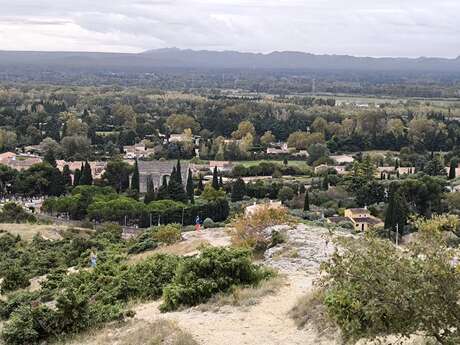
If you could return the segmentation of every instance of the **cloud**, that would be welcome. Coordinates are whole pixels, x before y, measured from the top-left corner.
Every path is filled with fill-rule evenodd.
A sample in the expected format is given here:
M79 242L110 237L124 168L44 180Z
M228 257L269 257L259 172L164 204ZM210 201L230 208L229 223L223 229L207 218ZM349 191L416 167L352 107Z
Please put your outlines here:
M393 0L379 1L357 0L246 0L71 0L18 0L3 3L0 18L0 49L31 50L70 50L138 52L149 49L174 46L183 48L231 50L266 52L277 50L295 50L315 53L346 54L374 56L444 56L453 57L459 55L458 40L460 32L460 22L455 18L460 9L460 4L452 0L429 1L425 0Z

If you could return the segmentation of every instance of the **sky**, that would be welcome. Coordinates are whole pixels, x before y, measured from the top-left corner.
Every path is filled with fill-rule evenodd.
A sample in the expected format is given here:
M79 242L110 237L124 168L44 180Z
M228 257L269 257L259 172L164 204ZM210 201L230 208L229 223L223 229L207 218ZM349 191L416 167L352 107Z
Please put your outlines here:
M416 57L423 56L456 57L460 55L460 1L454 0L228 0L0 0L0 50L139 52L151 49L171 47L214 50L235 50L247 52L300 51L318 54L346 54L360 56L399 56Z

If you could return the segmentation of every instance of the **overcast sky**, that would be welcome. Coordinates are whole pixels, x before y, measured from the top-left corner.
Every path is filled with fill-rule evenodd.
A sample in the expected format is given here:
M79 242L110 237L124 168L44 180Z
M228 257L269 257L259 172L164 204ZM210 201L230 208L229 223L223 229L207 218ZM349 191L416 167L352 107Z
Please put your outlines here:
M37 50L138 52L150 49L170 47L217 50L234 50L256 52L291 50L315 53L342 54L365 56L433 56L456 57L460 54L460 1L455 0L216 0L0 0L0 50Z

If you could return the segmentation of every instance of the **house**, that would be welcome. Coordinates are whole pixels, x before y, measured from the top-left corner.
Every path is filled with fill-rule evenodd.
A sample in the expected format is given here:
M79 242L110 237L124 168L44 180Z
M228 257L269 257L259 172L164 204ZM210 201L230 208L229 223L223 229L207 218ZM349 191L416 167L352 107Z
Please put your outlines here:
M330 156L330 157L336 164L341 165L352 163L354 162L354 157L350 155L332 155L334 156Z
M275 209L282 208L284 207L281 202L275 202L271 200L270 201L269 203L257 204L254 201L254 204L246 207L244 213L245 216L250 216L257 213L259 211L266 208L271 209Z
M141 143L139 143L134 145L124 146L123 148L125 155L124 154L124 159L131 159L148 157L149 156L155 154L155 150L153 149L146 148L145 144Z
M15 153L11 152L6 152L1 154L0 155L0 163L9 167L16 170L20 171L29 169L32 165L40 163L43 161L41 157L33 155L29 155L23 154L19 155Z
M230 171L232 170L234 166L232 162L228 161L210 161L209 164L209 168L212 172L216 167L219 172L223 172Z
M142 160L138 162L140 181L140 192L143 193L147 192L147 183L148 179L151 179L155 188L159 188L161 186L163 177L164 175L169 180L170 175L173 169L176 165L178 161L163 161L159 160L155 161L142 161ZM188 177L189 163L181 161L181 174L184 186Z
M334 166L330 166L325 164L323 164L316 167L315 168L315 174L321 174L326 172L327 171L334 170L337 174L342 175L343 175L347 174L346 167L341 165Z
M289 154L290 151L288 147L287 143L281 142L277 143L276 143L269 145L271 146L266 149L266 153L270 155L278 155Z
M416 169L415 167L400 167L396 169L396 168L392 166L388 166L386 167L377 167L376 172L376 176L380 176L383 174L386 178L387 176L397 174L402 175L407 174L411 174L415 173Z
M345 209L344 216L350 220L355 226L355 230L360 231L366 231L374 227L379 226L383 226L383 222L379 218L372 216L367 208L354 208L350 209Z

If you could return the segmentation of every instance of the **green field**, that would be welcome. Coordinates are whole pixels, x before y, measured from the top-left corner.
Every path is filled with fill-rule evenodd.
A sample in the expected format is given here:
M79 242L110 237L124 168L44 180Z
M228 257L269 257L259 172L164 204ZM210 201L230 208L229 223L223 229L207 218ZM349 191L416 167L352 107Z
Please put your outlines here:
M259 160L255 161L233 161L234 165L242 165L246 167L260 164L261 162L272 163L283 164L283 160ZM306 161L302 160L297 160L299 161L293 160L288 160L288 165L302 167L306 167L307 165Z

